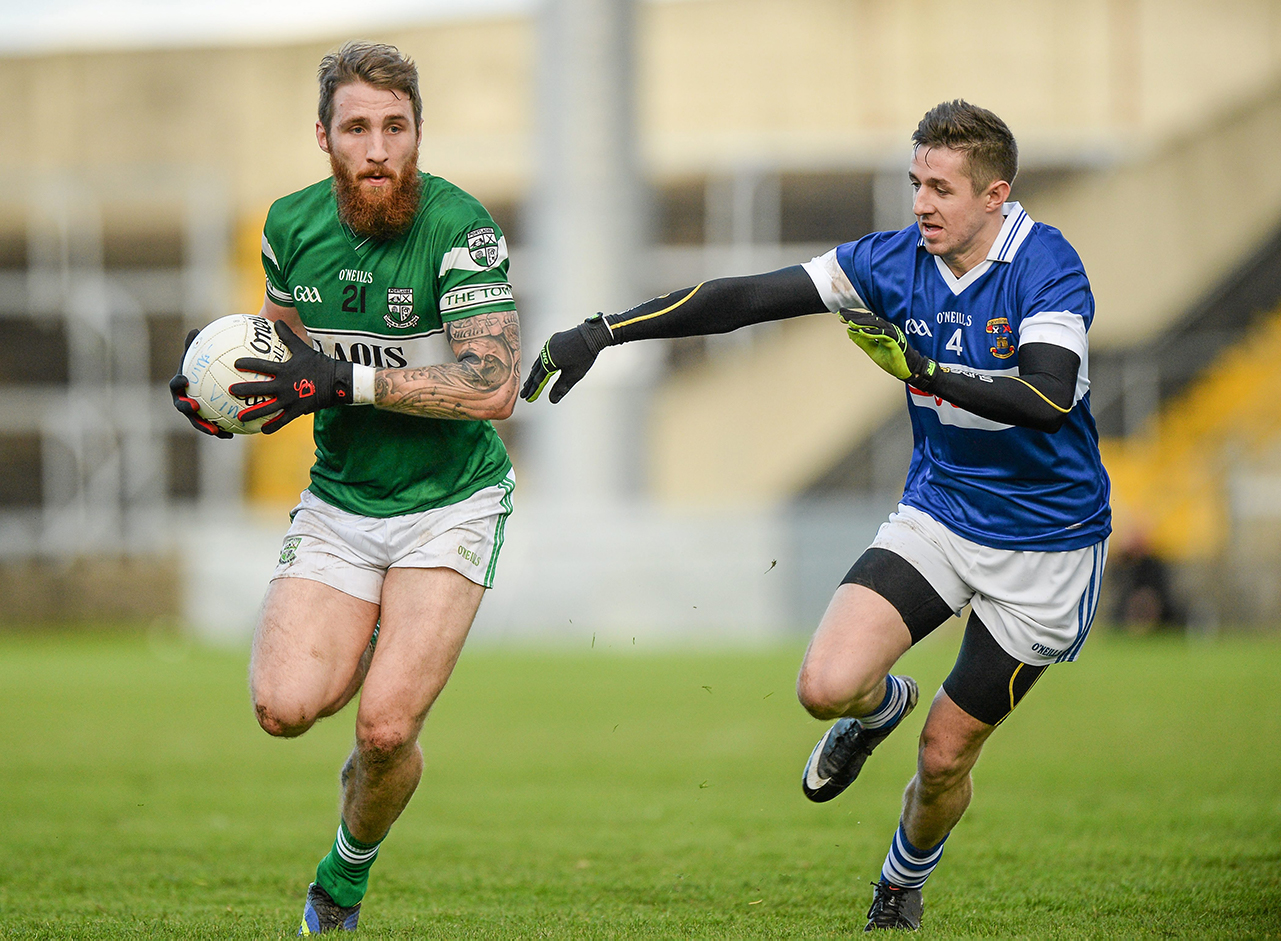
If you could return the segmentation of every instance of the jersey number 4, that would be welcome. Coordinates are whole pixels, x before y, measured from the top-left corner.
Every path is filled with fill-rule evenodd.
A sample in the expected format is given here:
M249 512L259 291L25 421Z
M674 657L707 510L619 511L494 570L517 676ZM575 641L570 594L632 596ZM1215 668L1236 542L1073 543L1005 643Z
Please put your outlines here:
M362 285L348 284L343 288L343 296L342 311L352 313L365 313L366 307L366 286Z
M945 344L945 348L958 354L963 354L962 341L962 329L958 328L948 342ZM363 310L363 300L362 302L362 312Z

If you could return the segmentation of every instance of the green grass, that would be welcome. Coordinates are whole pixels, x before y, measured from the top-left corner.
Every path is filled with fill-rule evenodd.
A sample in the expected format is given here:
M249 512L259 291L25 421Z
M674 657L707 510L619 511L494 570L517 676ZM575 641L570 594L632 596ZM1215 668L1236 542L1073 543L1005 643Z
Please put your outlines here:
M557 652L469 649L423 733L428 765L422 784L376 864L360 931L372 938L841 938L857 932L896 820L924 708L879 750L854 788L831 805L811 805L800 796L799 769L823 726L805 716L792 695L800 643L781 650L647 654L642 645ZM273 741L254 724L245 693L245 656L170 640L0 637L0 800L0 938L272 938L294 933L306 884L336 827L337 769L351 741L350 709L295 741ZM1079 664L1052 669L991 741L975 772L976 797L927 889L924 938L1281 938L1281 640L1240 639L1206 644L1098 636ZM934 690L950 668L958 637L950 631L911 653L906 663L925 689Z

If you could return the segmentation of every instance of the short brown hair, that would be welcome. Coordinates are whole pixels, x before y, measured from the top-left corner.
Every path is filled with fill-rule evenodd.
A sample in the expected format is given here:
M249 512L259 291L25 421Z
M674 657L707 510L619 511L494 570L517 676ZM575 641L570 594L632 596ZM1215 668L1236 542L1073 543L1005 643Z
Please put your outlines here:
M378 89L398 91L407 94L412 103L416 129L421 127L422 101L419 89L417 68L411 59L402 55L396 47L387 44L353 41L343 45L338 52L326 55L321 61L318 72L320 90L318 118L328 132L333 115L333 99L338 87L359 80Z
M1018 171L1018 148L1012 133L1002 119L992 112L959 99L936 105L923 117L912 137L914 147L944 147L965 155L965 169L970 178L974 192L978 193L1000 179L1012 184Z

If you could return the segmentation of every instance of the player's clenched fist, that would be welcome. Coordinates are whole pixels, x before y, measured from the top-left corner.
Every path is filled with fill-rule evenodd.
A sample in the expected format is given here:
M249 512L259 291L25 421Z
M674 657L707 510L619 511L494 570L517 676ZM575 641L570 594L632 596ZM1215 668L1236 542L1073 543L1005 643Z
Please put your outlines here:
M521 391L521 396L530 403L537 399L546 385L558 371L560 376L549 393L549 399L553 404L558 402L589 370L600 351L613 342L611 331L600 313L573 328L554 334L543 346Z
M896 378L915 384L932 376L939 365L935 361L921 355L908 344L902 330L888 321L866 310L844 309L838 313L846 325L849 338L865 352L882 369Z

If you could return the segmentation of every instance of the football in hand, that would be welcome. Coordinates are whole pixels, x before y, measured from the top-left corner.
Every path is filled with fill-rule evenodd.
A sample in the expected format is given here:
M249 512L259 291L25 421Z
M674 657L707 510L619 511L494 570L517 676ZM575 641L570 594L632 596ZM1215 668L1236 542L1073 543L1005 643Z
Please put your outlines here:
M279 362L290 359L290 351L276 333L272 322L264 316L236 314L219 318L202 329L194 339L184 357L182 371L188 382L188 395L199 404L199 416L234 434L255 434L276 412L246 423L239 422L237 415L243 408L260 403L262 398L243 398L231 394L228 389L232 384L270 378L262 374L237 370L234 364L240 358L249 357Z

